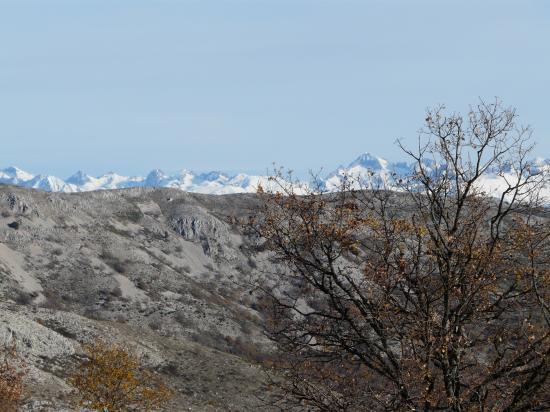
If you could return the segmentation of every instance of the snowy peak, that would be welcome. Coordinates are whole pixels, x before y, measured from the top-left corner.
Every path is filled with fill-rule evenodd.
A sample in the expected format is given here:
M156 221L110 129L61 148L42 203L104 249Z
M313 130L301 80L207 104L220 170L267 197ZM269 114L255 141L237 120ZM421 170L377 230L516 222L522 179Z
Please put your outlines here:
M78 191L78 188L74 185L66 182L61 179L54 176L44 175L37 175L32 179L24 183L22 186L50 192L64 192L69 193Z
M341 186L344 179L351 179L353 187L357 189L371 186L374 184L386 182L394 171L394 165L390 163L384 158L378 157L367 152L362 154L353 161L346 167L340 167L328 175L323 183L324 188L329 191L338 190ZM405 170L399 170L407 172L411 169L405 164L401 165L400 168L404 167Z
M538 158L534 161L535 168L537 169L533 172L545 171L550 172L550 159Z
M156 187L160 185L160 184L166 177L165 173L159 169L153 169L147 176L144 182L144 186Z
M382 158L377 157L367 152L361 155L348 165L349 169L357 167L367 168L373 171L386 170L388 166L388 161Z
M74 174L67 179L66 180L67 183L70 183L76 185L83 185L87 184L91 182L95 179L88 175L83 172L83 171L79 170Z
M34 178L34 175L18 168L14 166L9 167L1 170L0 173L0 180L5 179L12 179L19 183L19 182L23 182L28 181Z
M138 186L144 182L144 178L140 177L129 177L123 176L113 172L110 172L97 178L98 181L102 189L109 189L124 188Z

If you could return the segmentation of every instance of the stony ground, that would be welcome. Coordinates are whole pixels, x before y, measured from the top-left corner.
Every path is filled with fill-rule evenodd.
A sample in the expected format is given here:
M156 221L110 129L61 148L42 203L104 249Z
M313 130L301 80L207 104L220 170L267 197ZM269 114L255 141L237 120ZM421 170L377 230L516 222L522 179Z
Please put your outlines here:
M81 343L99 338L128 344L145 357L148 367L164 375L176 391L176 397L168 410L241 411L262 409L257 398L265 393L264 373L255 360L270 350L269 344L261 332L262 318L255 295L246 285L251 275L272 272L273 265L252 239L242 236L234 221L251 213L256 201L255 195L206 196L167 189L149 189L141 188L73 194L53 194L0 185L0 340L14 340L31 367L31 391L26 408L32 410L58 410L69 404L71 388L65 379L82 355Z

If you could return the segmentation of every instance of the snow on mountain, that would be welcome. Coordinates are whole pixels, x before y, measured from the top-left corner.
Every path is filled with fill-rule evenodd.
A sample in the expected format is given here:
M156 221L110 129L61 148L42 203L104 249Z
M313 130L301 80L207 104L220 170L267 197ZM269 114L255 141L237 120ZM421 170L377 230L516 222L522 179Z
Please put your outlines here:
M481 176L478 185L478 187L490 196L500 196L508 187L509 183L512 183L517 180L517 172L510 166L505 168L503 173L489 173ZM529 172L534 173L538 173L545 172L548 180L546 181L539 194L545 201L548 205L550 202L550 159L543 159L539 158L534 161L534 168ZM524 195L532 186L527 184L518 194L519 199Z
M347 166L341 166L329 175L323 182L325 189L329 191L339 190L345 178L351 187L356 189L373 187L381 185L398 190L398 180L411 174L415 169L415 164L402 162L390 163L385 159L374 156L365 152ZM490 195L496 195L503 192L507 187L507 181L513 181L514 171L510 168L500 175L494 171L483 175L479 180L478 188ZM536 173L543 170L550 172L550 159L539 158L534 161L535 169L530 172ZM437 165L432 161L427 160L425 164L427 172L436 174L446 173L446 165ZM547 182L542 190L541 195L546 201L550 203L550 182Z
M13 166L0 170L0 183L4 183L19 184L30 180L34 178L34 175L31 174L16 167Z
M162 186L167 187L174 188L186 191L193 191L189 189L191 189L195 186L193 182L195 177L192 172L184 169L177 174L166 179Z
M361 155L351 163L348 167L350 169L361 169L382 170L387 170L389 162L385 159L374 156L368 152Z
M111 172L98 177L93 177L88 175L81 171L79 171L67 179L66 182L77 187L77 191L88 191L104 189L113 189L140 186L144 180L142 177L127 177Z
M11 167L0 170L0 183L18 185L47 191L64 192L76 192L133 187L167 187L192 192L210 194L250 193L256 191L259 185L268 190L273 184L267 176L251 175L243 173L231 174L216 171L197 173L184 169L174 174L168 174L159 169L152 170L146 177L128 177L112 172L96 177L88 175L80 170L65 180L52 176L40 175L36 176L15 167ZM390 187L396 187L396 179L409 175L414 169L414 165L404 162L392 162L365 152L346 166L341 166L324 178L320 178L321 185L325 190L334 191L340 187L344 179L353 182L352 187L369 187L379 184L384 184ZM481 178L481 185L488 194L505 188L505 178L511 177L512 170L502 176L492 172ZM535 172L541 170L550 171L550 159L535 159ZM434 173L444 172L445 167L427 163L429 169ZM550 181L545 187L543 195L550 200Z
M54 176L44 175L38 175L33 178L23 183L21 186L37 189L45 191L56 192L61 192L70 193L78 191L78 187L72 184L66 182L61 179Z
M161 182L167 178L168 177L163 171L159 169L155 169L150 172L147 176L144 181L144 186L151 187L157 187L161 186Z
M209 194L251 193L256 191L260 183L265 187L268 181L268 176L255 176L244 174L239 174L232 176L216 171L198 174L185 169L174 175L168 175L158 169L151 171L143 182L143 186L156 187L168 187L186 191Z
M71 184L78 187L79 191L86 191L97 190L101 188L101 185L98 179L88 175L81 171L78 171L73 175L67 179L66 178L66 183Z
M81 186L92 182L96 179L84 173L83 171L79 170L73 175L66 179L66 182L69 183Z
M101 189L109 189L124 188L138 186L142 185L144 178L142 177L129 177L123 176L113 172L110 172L97 178L98 183L101 185Z
M537 169L537 171L541 171L550 172L550 159L546 159L542 158L538 157L540 158L536 158L534 162L535 166Z
M390 164L386 159L374 156L369 153L364 153L354 160L346 167L341 166L333 172L327 176L324 182L325 188L330 191L336 190L340 187L344 179L350 179L352 188L370 187L378 183L388 183L391 179L392 174L394 171L394 164ZM396 163L400 168L404 168L408 172L412 169L404 163Z

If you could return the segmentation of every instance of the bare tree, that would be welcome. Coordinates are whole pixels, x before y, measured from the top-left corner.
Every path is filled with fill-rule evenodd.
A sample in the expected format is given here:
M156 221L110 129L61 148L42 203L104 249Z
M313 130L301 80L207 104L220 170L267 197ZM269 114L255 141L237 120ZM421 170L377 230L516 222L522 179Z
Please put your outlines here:
M476 105L466 116L446 114L444 106L429 111L415 151L403 148L416 164L409 176L392 176L389 180L366 182L360 190L351 175L337 193L326 194L320 186L301 196L279 176L273 177L280 189L261 193L263 204L259 214L246 227L258 235L281 265L281 273L257 284L265 298L270 316L267 332L278 348L277 356L271 365L276 372L274 382L284 393L277 403L282 409L339 410L395 410L508 411L547 410L550 406L548 395L549 316L548 307L550 266L548 209L540 208L539 191L548 175L529 160L531 130L516 126L516 113L497 102Z

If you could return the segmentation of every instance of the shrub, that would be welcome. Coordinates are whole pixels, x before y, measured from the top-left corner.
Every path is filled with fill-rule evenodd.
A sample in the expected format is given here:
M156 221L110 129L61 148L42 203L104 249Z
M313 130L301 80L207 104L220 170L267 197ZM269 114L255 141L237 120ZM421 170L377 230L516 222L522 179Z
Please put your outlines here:
M132 207L117 213L117 216L124 220L129 221L133 223L138 223L141 219L143 217L143 213L139 210L139 208L132 206Z
M266 354L259 351L257 347L253 344L245 341L239 337L234 338L230 336L225 336L225 340L228 346L228 351L233 354L252 361L259 362L266 358Z
M159 331L162 327L161 322L158 320L153 320L148 323L150 324L148 324L151 329L155 331Z
M129 261L124 261L110 253L109 251L103 251L100 257L105 263L118 273L123 274L127 271L126 265Z
M196 324L194 320L190 318L186 315L185 311L179 310L181 311L177 311L175 315L175 319L183 328L188 329L192 329L196 327Z
M249 267L253 269L256 269L257 267L258 266L256 261L251 257L249 257L247 262Z
M79 406L102 411L148 411L158 409L167 403L172 396L172 392L164 383L158 375L144 369L140 358L126 347L119 345L110 345L100 340L93 344L84 346L87 357L68 381L77 389Z
M5 344L0 347L0 410L7 412L15 412L23 399L24 391L25 387L24 382L28 372L24 362L18 355L15 344L9 345Z
M64 308L64 305L61 300L59 296L56 292L50 290L46 290L42 292L46 300L39 305L43 307L52 310L60 310Z
M117 297L122 297L122 291L120 287L118 286L114 288L110 291L110 293L111 295Z
M25 291L21 290L15 290L13 298L16 303L20 305L27 305L31 303L33 299L33 296L29 293Z

